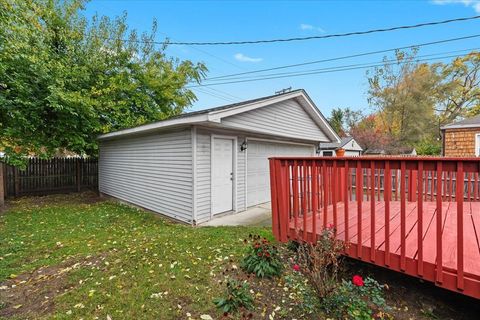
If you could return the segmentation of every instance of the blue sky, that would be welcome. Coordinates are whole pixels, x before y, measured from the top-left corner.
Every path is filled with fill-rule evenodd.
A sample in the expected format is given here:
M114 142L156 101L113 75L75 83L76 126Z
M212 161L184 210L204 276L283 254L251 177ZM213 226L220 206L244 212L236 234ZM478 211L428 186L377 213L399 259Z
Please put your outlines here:
M469 16L480 15L480 1L463 0L409 1L242 1L115 1L95 0L87 4L86 15L90 16L96 13L113 17L127 11L129 27L142 31L149 31L154 17L158 22L157 40L162 42L167 35L172 41L235 41L312 36L405 25ZM210 77L334 57L471 35L480 33L480 19L437 26L342 38L254 45L218 46L169 46L167 54L183 60L202 61L208 66ZM333 107L347 107L368 112L366 70L352 70L342 72L214 86L197 90L198 101L188 110L198 110L238 101L272 94L276 91L290 86L294 89L304 88L327 117ZM418 55L423 55L475 48L480 48L480 38L466 40L421 48ZM281 71L294 71L361 63L373 63L381 61L384 54L369 56Z

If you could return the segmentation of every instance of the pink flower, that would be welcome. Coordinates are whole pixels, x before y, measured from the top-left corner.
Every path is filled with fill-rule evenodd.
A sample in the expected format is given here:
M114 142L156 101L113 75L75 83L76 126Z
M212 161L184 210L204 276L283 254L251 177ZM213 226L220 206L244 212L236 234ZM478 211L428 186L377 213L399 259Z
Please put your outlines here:
M294 264L296 265L293 265L293 270L298 272L299 270L300 272L300 266L298 264Z
M329 224L328 227L328 229L334 229L334 225L333 224Z
M352 283L356 286L360 286L358 287L364 286L364 282L362 277L359 275L354 275L352 279Z

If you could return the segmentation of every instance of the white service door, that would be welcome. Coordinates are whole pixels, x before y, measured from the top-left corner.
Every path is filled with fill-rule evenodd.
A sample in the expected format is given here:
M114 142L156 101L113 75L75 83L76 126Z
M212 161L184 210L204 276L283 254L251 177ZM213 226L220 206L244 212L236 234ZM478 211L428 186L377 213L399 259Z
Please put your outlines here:
M215 214L233 210L233 140L232 139L214 138L213 141L214 146L213 155L212 180L212 213Z
M247 156L247 206L249 207L263 203L270 202L270 184L269 163L268 158L275 156L314 156L314 146L288 144L250 140L248 141Z

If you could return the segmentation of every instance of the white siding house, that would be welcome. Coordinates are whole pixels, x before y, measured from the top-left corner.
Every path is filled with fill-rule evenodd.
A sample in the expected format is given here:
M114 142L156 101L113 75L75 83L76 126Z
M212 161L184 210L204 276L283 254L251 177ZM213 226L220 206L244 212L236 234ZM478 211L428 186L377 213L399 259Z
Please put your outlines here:
M314 156L320 143L341 141L303 89L291 92L185 114L166 120L133 128L113 132L100 136L99 175L99 188L102 193L151 210L189 224L198 224L212 219L215 214L244 211L249 207L270 201L268 157L288 155Z
M336 156L336 150L341 148L345 150L344 156L360 156L363 151L362 147L357 143L353 137L343 137L340 142L324 143L320 143L319 152L319 156Z

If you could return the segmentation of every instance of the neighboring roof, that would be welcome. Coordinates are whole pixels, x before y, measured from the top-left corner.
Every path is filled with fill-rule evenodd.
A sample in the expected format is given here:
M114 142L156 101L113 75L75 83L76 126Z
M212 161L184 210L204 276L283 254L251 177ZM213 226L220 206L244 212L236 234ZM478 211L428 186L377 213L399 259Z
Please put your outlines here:
M164 120L131 128L125 129L104 134L98 137L100 140L134 134L143 133L156 130L178 126L197 124L220 123L222 118L249 111L268 105L295 98L310 115L317 125L322 128L329 139L333 141L340 141L340 139L328 123L326 119L318 109L306 92L302 88L288 92L259 98L217 107L183 114Z
M455 122L441 127L442 130L448 129L465 128L471 128L480 127L480 115L477 116L465 119L461 121Z
M385 150L383 149L369 149L365 150L364 154L367 155L371 154L376 155L383 155L387 154Z
M325 143L321 143L320 145L320 149L322 150L337 149L343 147L353 140L356 142L353 137L349 136L351 137L343 137L340 142ZM358 149L350 148L345 149L348 150L356 150Z
M409 147L406 147L402 148L397 148L396 150L387 152L385 149L377 148L378 149L372 148L368 149L364 151L364 155L388 155L417 155L416 149L414 148Z

